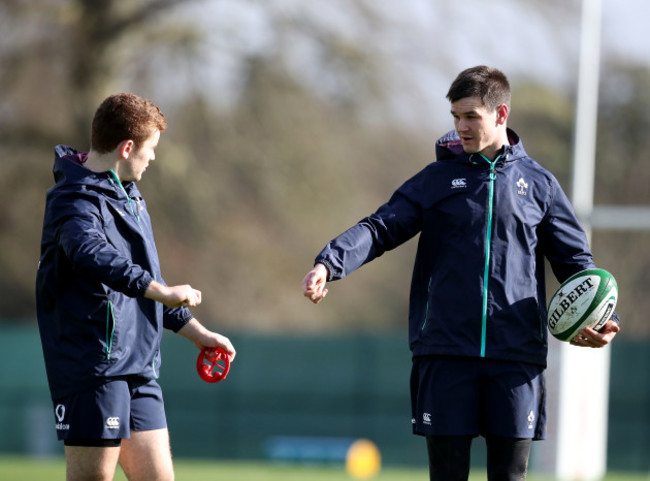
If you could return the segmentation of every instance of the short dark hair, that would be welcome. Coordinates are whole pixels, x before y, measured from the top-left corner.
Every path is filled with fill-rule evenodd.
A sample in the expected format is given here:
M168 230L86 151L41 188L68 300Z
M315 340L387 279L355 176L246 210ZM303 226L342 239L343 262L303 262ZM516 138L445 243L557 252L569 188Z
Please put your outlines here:
M510 108L511 94L509 82L506 76L499 70L493 67L483 66L476 66L465 70L460 73L452 83L446 97L452 103L464 98L477 96L482 99L483 105L493 112L499 105L505 104Z
M150 101L130 93L119 93L110 96L102 102L95 113L92 123L91 134L91 148L100 153L107 153L113 151L123 140L133 140L137 149L155 130L164 131L168 122L159 108Z

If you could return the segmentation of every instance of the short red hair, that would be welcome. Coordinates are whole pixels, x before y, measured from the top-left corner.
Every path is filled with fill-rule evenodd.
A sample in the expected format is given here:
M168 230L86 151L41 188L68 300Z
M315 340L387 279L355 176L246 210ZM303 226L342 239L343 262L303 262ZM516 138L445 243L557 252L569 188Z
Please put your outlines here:
M92 123L91 134L91 149L99 153L108 153L116 149L120 143L126 140L133 140L136 148L140 145L156 130L162 131L166 129L167 121L160 108L148 100L130 93L119 93L110 96L102 102L95 113Z

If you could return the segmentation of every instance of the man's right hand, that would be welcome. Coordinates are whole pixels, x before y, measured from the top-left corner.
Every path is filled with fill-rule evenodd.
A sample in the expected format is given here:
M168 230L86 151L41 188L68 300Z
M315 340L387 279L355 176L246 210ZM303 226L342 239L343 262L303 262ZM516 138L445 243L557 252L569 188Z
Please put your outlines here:
M303 295L316 304L323 300L328 291L325 287L329 273L325 265L318 263L312 270L307 273L302 282Z
M171 308L182 307L191 307L198 306L201 302L201 291L194 289L189 285L166 286L156 281L152 281L145 293L145 297L162 303L166 306Z

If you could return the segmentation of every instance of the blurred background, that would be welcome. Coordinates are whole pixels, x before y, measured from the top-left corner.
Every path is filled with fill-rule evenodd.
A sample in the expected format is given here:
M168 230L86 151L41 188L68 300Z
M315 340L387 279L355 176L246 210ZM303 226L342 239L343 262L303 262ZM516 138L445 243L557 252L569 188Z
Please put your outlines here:
M406 336L408 294L415 240L331 286L327 301L315 307L301 296L300 281L325 243L385 202L397 187L434 159L433 142L453 126L445 93L460 70L479 64L495 65L509 76L514 92L509 125L521 135L527 152L556 175L568 193L571 179L581 14L580 0L464 0L140 0L3 0L0 6L0 356L0 426L12 436L0 436L0 452L59 456L63 448L56 442L35 320L34 286L45 192L52 184L53 147L61 142L88 151L90 122L98 104L109 94L128 90L156 102L169 120L154 163L139 186L151 212L165 279L170 284L189 283L203 291L203 304L192 312L208 326L232 338L240 352L228 379L217 386L204 385L194 373L194 346L171 334L165 337L162 376L175 455L243 459L267 459L274 436L368 437L378 444L386 464L426 464L423 441L411 435L408 393L409 354ZM604 0L595 190L595 205L641 206L650 204L650 30L650 4L642 0ZM650 472L650 324L645 320L650 303L650 234L642 229L598 229L591 236L596 263L616 275L621 293L618 310L625 326L612 347L608 467ZM535 451L532 469L546 469L545 454Z

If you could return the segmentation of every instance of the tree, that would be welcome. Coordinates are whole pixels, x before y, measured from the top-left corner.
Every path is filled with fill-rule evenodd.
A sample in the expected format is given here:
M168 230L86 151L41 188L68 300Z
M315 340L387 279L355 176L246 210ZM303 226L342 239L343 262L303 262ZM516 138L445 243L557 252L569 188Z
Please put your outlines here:
M176 6L189 4L182 0L152 0L137 2L123 2L116 0L6 0L0 6L0 17L3 40L0 44L0 82L4 94L0 104L0 153L4 161L3 175L0 181L0 201L4 207L0 216L0 272L0 287L4 294L0 299L0 311L4 317L27 317L33 315L33 281L37 264L40 223L36 220L43 212L45 188L53 183L50 171L53 146L61 142L73 144L83 148L88 145L91 117L99 101L116 87L118 78L130 66L143 64L150 55L143 45L149 45L155 40L191 48L191 42L178 40L192 38L193 31L188 24L165 30L164 39L160 30L161 18L172 15Z

